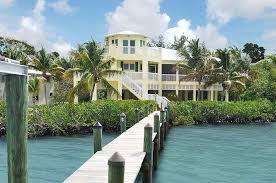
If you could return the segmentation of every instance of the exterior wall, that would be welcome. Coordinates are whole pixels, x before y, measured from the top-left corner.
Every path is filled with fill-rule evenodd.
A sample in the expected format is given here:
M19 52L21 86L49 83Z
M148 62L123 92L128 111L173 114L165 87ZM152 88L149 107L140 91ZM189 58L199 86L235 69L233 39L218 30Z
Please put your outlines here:
M48 104L51 104L52 100L51 95L50 97L51 92L53 95L54 87L54 83L51 79L49 83L46 83L46 93ZM38 95L38 100L36 102L37 105L41 105L46 104L45 99L44 88L44 84L42 84L40 90L39 94ZM4 89L5 91L5 85L4 81L3 76L0 76L0 100L1 98L3 99L5 98L5 94ZM28 98L29 106L33 105L33 98L32 94L29 94L29 100ZM28 79L31 79L37 75L30 75Z

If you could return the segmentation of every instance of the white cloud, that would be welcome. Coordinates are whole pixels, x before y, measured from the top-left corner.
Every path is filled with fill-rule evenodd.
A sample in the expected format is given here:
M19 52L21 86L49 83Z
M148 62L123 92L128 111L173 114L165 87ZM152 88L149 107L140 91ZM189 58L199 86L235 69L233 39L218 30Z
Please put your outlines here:
M11 37L16 39L25 41L35 46L35 48L39 49L43 46L44 47L49 51L61 51L61 55L65 56L68 52L67 53L65 52L71 50L68 48L72 46L68 43L67 43L60 38L55 33L47 31L46 18L43 14L45 10L46 6L46 1L44 0L37 0L37 2L32 12L32 16L22 16L20 22L14 22L14 26L4 24L5 22L2 23L2 25L0 21L0 36L2 35L7 37Z
M49 6L55 10L55 11L65 15L68 14L72 13L73 9L72 8L69 4L69 0L60 0L53 3L50 3Z
M187 37L191 39L196 37L194 30L191 29L191 21L184 19L183 19L179 21L178 22L176 27L169 28L164 34L164 36L167 42L173 43L174 42L174 38L180 38L183 34Z
M116 9L115 11L106 14L106 18L108 25L108 32L111 33L127 30L142 33L149 36L154 37L159 35L163 33L167 30L169 21L170 21L170 17L166 14L160 12L160 0L124 0Z
M195 31L195 33L200 40L204 42L207 48L214 50L220 48L224 48L228 46L228 42L227 38L223 35L219 33L218 27L212 24L208 24L205 26L198 26Z
M214 49L223 48L228 46L228 41L226 37L219 33L219 28L212 24L208 24L205 26L197 26L197 28L192 30L191 25L191 21L185 19L181 19L183 20L178 21L177 26L169 29L164 33L164 36L167 42L173 43L174 39L174 37L179 38L183 34L190 39L198 38L203 42L204 42L207 48L214 50Z
M10 7L14 4L14 0L0 0L0 5L4 6L5 7Z
M248 19L255 19L259 17L275 16L276 6L276 0L207 0L207 10L208 16L212 19L217 20L221 23L226 23L230 21L233 17L240 17Z

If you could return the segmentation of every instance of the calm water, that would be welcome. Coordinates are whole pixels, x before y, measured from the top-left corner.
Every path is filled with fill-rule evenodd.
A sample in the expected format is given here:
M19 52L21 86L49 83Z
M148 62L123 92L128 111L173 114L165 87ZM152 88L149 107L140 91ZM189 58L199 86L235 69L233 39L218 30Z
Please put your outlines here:
M228 126L212 126L181 128L173 128L168 137L164 151L162 152L159 169L154 175L154 182L157 183L253 183L272 183L276 182L276 124L259 126L260 125ZM60 183L89 158L92 153L92 136L83 136L81 137L59 137L43 138L29 141L29 163L30 183ZM4 141L0 141L0 182L7 182L6 167L2 166L6 164L6 145ZM105 143L110 141L117 135L105 135Z
M154 183L172 183L176 182L183 183L276 183L276 124L272 125L265 125L261 126L257 125L241 126L213 126L182 128L175 128L171 130L167 140L166 145L161 157L159 171L155 172Z
M93 145L92 136L82 136L78 137L55 137L41 138L29 140L29 183L61 183L85 162L92 155L93 149ZM7 181L6 158L7 160L6 143L2 140L0 140L0 183L6 183ZM114 134L103 134L103 143L106 144L112 140L117 136Z

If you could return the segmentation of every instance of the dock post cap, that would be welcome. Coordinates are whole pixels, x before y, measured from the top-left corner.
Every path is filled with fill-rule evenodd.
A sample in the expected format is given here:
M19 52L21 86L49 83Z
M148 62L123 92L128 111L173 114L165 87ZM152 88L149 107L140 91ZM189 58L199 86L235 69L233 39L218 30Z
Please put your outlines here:
M93 126L93 127L91 128L96 129L102 128L102 126L100 122L96 122Z
M165 110L163 109L161 109L160 112L165 112Z
M125 160L119 152L115 152L109 159L108 161L108 165L113 166L124 166L125 164Z
M149 124L151 123L147 123L144 128L151 128L153 127Z
M121 117L125 117L126 116L125 113L121 113L120 116Z
M160 116L156 113L154 116L155 118L155 116L159 117Z

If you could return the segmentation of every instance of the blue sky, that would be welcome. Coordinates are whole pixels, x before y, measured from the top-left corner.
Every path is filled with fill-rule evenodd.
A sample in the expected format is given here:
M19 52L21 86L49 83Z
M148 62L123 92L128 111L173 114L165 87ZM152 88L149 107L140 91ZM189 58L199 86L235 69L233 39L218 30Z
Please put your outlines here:
M55 50L60 52L64 55L73 47L78 43L82 43L92 37L102 43L104 36L108 33L126 30L130 30L143 33L152 37L163 34L168 42L172 41L174 36L178 37L183 34L187 35L190 38L200 38L211 50L235 45L241 47L247 42L253 42L261 45L268 49L268 52L276 52L276 0L192 0L103 0L99 1L93 0L30 0L26 1L20 0L0 0L0 35L26 40L38 48L43 46L51 51Z

